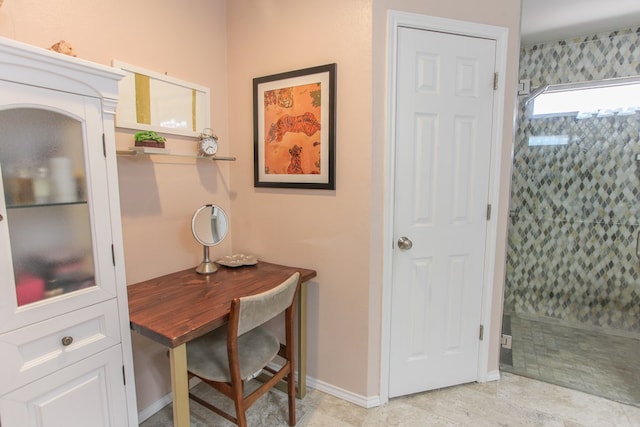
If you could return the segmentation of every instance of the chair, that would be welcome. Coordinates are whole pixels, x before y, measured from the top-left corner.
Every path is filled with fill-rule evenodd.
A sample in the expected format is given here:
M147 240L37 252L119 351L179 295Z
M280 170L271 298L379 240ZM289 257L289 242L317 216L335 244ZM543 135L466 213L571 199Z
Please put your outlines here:
M230 317L227 326L219 328L201 337L187 343L187 365L189 378L196 377L214 388L234 401L236 418L221 409L193 394L189 393L191 399L241 427L247 426L245 411L263 395L284 378L287 382L289 425L294 426L296 422L295 408L294 353L294 343L293 334L295 305L299 287L299 273L296 272L277 287L257 295L235 298L231 303ZM285 346L281 345L276 337L268 333L259 326L285 311ZM243 380L250 380L265 370L272 375L255 390L244 396ZM278 371L267 366L277 355L284 358L284 363Z

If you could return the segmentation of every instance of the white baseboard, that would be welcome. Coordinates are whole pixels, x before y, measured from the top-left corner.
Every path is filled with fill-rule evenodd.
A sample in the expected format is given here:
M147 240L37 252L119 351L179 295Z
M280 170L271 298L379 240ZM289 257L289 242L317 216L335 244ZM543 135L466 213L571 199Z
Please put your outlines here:
M161 410L166 406L172 402L172 394L168 393L160 399L156 401L138 413L138 421L140 424Z
M491 371L487 373L486 377L486 381L488 382L492 381L496 381L500 380L500 371L498 370L494 370L496 371Z
M355 404L365 408L370 408L380 406L380 401L379 396L376 396L367 398L334 386L330 384L320 381L307 375L307 387L315 389L338 398ZM271 363L267 365L273 369L279 369L278 365ZM296 371L295 375L296 381L298 378L298 374Z
M338 398L368 409L379 406L381 405L379 396L365 397L321 381L311 377L307 376L307 386Z
M161 410L166 406L172 403L172 393L170 392L159 399L138 413L138 422L141 423L149 418ZM189 389L201 382L198 378L192 378L189 382Z

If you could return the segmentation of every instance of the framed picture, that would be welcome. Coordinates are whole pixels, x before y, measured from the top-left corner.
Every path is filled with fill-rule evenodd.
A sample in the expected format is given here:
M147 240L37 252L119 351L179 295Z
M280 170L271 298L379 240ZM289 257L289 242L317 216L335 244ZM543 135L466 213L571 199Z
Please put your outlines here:
M254 187L304 188L313 189L335 189L335 117L336 63L256 78L253 81L254 113Z

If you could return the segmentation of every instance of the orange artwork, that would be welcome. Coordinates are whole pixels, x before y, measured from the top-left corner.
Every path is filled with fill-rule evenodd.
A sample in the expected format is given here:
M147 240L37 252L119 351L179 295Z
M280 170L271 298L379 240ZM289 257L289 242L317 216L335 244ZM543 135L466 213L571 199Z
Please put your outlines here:
M269 174L320 174L321 156L321 101L321 82L276 89L264 92L264 162L264 173Z

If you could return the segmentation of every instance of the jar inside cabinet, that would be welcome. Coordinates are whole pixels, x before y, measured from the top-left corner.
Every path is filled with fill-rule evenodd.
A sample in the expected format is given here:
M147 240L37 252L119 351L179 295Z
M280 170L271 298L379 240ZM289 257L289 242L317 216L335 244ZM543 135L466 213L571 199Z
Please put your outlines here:
M0 162L8 228L17 301L17 305L21 306L89 287L95 286L94 268L89 207L86 194L85 154L83 150L84 132L82 122L73 117L61 113L40 108L13 108L0 111Z

